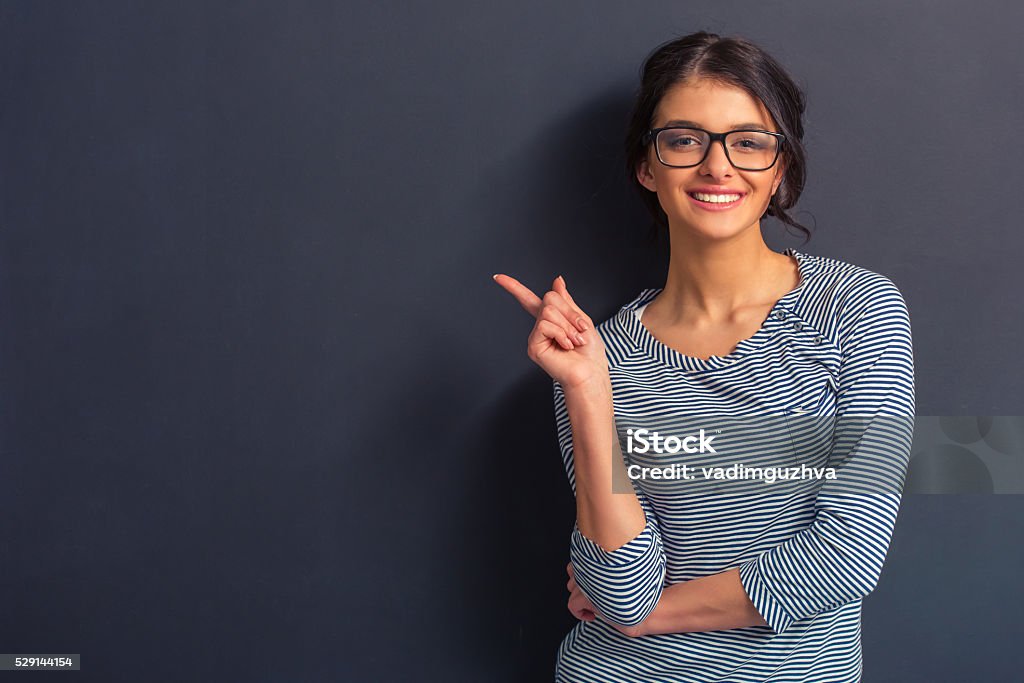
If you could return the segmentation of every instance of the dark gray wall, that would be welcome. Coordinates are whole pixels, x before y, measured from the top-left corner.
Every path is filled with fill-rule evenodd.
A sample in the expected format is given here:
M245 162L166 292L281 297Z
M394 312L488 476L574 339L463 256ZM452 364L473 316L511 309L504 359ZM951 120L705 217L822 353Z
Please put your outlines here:
M663 275L662 258L645 240L648 221L621 181L619 142L639 64L652 46L698 28L747 35L774 53L807 89L810 174L800 216L818 226L807 250L860 264L893 277L906 296L914 325L918 407L921 415L1021 415L1022 235L1017 201L1024 178L1024 62L1018 36L1024 9L1009 2L692 2L342 3L290 2L7 2L0 6L0 383L0 652L81 652L84 680L550 681L556 646L573 621L565 608L564 573L573 506L555 441L549 378L524 355L530 320L489 277L502 270L541 290L560 272L593 318L602 319ZM864 606L865 681L1007 681L1019 674L1023 501L1017 496L906 496L882 582ZM764 229L774 248L797 245L772 221Z

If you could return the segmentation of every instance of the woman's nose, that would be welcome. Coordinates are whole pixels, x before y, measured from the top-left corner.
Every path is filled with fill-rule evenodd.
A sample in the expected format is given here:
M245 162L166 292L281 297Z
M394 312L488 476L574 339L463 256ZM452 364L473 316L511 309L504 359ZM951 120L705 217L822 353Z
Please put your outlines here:
M724 142L715 140L711 145L709 150L701 166L701 172L715 177L719 177L730 174L733 170L733 166L729 160L724 147Z

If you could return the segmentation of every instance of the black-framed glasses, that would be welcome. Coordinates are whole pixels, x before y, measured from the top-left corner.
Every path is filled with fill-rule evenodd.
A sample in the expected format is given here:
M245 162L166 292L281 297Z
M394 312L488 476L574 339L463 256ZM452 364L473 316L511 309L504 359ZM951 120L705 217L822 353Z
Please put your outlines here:
M715 133L699 128L670 126L652 129L645 134L643 141L645 145L654 141L658 159L664 165L676 168L694 167L703 163L713 143L721 140L729 163L739 170L758 171L770 169L776 163L786 135L768 131L751 129Z

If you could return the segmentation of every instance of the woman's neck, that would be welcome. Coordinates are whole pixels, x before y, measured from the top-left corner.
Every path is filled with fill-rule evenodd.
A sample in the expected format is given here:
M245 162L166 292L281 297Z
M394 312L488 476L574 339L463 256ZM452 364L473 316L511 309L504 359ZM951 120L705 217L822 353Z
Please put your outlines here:
M773 251L763 242L759 229L749 231L751 236L724 242L673 240L665 287L652 304L652 308L660 308L659 315L667 324L687 322L725 322L734 318L737 313L747 308L773 304L799 283L799 271L789 257Z

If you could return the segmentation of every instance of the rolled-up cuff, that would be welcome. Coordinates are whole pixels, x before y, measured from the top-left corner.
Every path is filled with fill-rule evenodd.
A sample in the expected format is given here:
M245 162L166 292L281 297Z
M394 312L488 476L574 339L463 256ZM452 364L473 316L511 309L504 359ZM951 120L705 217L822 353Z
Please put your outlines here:
M740 581L747 595L761 616L773 630L778 634L782 633L795 621L785 610L772 593L762 574L756 557L740 565L739 569Z
M660 535L656 526L648 522L640 533L624 545L612 551L606 550L592 540L586 537L574 525L570 545L570 558L573 565L576 583L602 616L611 621L626 626L639 624L654 610L661 596L665 572L665 557Z

